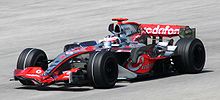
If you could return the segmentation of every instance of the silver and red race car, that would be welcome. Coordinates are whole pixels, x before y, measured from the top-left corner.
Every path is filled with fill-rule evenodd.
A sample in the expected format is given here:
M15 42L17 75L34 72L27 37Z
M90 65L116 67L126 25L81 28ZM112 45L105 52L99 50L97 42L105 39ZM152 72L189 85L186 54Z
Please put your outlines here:
M202 71L205 63L205 49L202 41L196 38L195 35L196 30L187 26L178 25L160 24L142 24L135 22L129 22L127 18L113 18L114 23L109 24L109 30L112 34L97 42L96 41L76 42L64 46L64 51L52 60L48 60L47 56L43 50L32 48L27 48L22 51L17 62L17 67L14 71L14 79L20 81L21 84L29 86L46 86L60 82L61 82L66 86L78 86L89 85L95 88L113 88L118 79L124 79L129 80L148 75L154 75L166 72L191 73L198 73Z

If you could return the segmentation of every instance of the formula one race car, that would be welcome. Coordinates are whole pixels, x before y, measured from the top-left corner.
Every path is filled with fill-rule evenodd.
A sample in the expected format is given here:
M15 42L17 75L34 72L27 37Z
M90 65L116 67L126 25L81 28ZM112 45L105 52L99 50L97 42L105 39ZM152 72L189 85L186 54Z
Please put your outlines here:
M205 49L201 40L195 38L195 28L191 28L188 26L161 24L141 24L134 22L128 22L126 18L113 18L112 21L117 21L109 25L109 30L112 34L107 36L97 43L96 41L76 42L64 46L64 51L52 60L48 60L47 56L44 51L34 48L27 48L22 51L17 62L17 67L14 71L14 78L24 85L39 86L45 86L62 82L66 86L80 86L89 85L95 88L110 88L114 87L117 80L121 79L125 79L129 80L148 75L154 75L158 73L162 73L168 71L173 71L181 73L198 73L202 71L205 63Z

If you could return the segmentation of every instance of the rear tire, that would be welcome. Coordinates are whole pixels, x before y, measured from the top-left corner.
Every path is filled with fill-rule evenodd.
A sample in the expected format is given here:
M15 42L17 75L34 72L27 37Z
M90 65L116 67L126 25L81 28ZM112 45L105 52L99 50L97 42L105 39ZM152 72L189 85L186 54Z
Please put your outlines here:
M100 52L96 52L93 54L91 56L89 60L88 66L87 69L87 75L91 85L95 88L111 88L115 86L117 80L118 74L118 64L116 59L114 55L114 53L107 51L102 51Z
M205 53L205 49L203 44L202 41L196 38L181 38L181 39L177 41L176 46L177 44L177 48L174 54L178 56L172 60L174 60L174 63L178 72L183 73L197 73L201 72L204 66L205 62L205 57L206 59Z
M38 66L42 68L44 70L46 70L48 68L48 64L47 62L48 60L46 55L45 52L39 49L31 48L27 48L23 50L19 56L17 62L17 69L25 70L24 69L26 68L32 66L30 67ZM24 85L33 85L33 82L29 80L18 80Z

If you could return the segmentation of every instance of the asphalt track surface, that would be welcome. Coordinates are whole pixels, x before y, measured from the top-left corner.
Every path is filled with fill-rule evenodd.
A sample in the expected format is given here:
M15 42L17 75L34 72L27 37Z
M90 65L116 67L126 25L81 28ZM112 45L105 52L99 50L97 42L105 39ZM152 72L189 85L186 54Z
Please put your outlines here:
M220 0L128 0L77 0L0 0L0 96L1 100L48 100L52 99L57 100L111 100L179 100L220 100L220 68L219 64L220 54ZM197 28L197 37L203 40L207 53L206 65L203 72L198 74L186 74L154 79L149 79L133 83L118 83L115 88L102 90L89 87L81 87L65 88L54 86L44 89L28 88L24 87L18 82L10 82L9 80L13 75L13 70L16 66L17 57L24 48L31 47L39 48L45 50L50 58L54 57L63 50L63 45L76 41L82 41L94 39L96 40L100 39L106 35L110 34L107 30L108 25L111 21L111 17L127 17L131 20L143 23L165 23L187 25Z

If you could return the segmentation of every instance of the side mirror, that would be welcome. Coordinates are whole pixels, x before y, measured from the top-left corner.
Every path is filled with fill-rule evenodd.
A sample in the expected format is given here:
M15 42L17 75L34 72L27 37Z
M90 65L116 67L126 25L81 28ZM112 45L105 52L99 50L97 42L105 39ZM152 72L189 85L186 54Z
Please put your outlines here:
M96 41L87 41L79 43L80 46L84 47L89 46L93 46L97 44Z
M111 23L108 28L108 29L112 34L114 30L114 23Z

